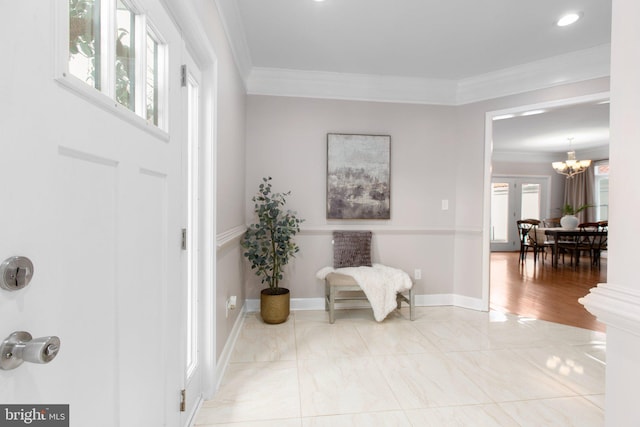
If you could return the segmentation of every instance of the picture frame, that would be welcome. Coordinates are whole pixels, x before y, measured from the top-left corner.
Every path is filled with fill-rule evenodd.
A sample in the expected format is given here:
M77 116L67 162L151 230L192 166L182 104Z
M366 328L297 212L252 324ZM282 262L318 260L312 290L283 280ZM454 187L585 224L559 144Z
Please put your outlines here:
M390 171L391 137L387 135L372 135L327 133L327 219L390 219Z

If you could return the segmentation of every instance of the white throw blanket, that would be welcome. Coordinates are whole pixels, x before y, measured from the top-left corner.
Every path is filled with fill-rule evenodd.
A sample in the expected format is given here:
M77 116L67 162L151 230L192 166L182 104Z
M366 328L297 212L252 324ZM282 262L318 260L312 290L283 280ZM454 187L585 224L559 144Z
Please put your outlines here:
M316 273L316 277L321 280L324 280L328 274L333 272L353 277L360 287L364 292L372 307L374 315L376 321L380 322L385 319L387 315L397 307L396 296L398 292L404 292L412 288L412 281L407 273L399 269L374 263L372 267L351 267L335 269L331 267L324 267Z

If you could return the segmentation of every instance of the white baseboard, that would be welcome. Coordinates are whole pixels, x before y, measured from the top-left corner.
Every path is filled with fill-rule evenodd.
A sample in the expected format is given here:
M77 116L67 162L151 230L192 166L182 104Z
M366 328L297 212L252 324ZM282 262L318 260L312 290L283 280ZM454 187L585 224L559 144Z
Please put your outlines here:
M251 310L247 310L247 302L245 302L237 317L231 332L226 342L220 357L217 361L215 371L214 394L218 390L227 367L240 332L245 318L244 313Z
M485 305L481 299L453 294L429 294L427 295L415 295L415 306L453 306L481 311L486 311ZM324 298L292 298L290 302L291 311L314 310L325 310L325 302ZM260 299L248 299L245 303L246 312L257 312L260 308ZM346 303L342 303L337 306L339 308L361 308L370 306L365 300L361 303L355 301Z
M189 417L189 418L186 425L188 427L194 427L197 417L197 415L202 407L203 403L204 403L204 399L202 395L201 394L198 398L193 410Z

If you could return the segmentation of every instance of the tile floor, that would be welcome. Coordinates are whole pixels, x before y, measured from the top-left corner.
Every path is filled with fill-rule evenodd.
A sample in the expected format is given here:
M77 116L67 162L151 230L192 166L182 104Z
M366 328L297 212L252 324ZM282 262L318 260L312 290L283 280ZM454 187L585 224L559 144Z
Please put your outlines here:
M604 425L605 334L601 333L497 312L486 313L451 307L419 307L414 322L408 320L408 309L392 313L384 322L376 323L370 310L339 310L332 326L325 311L297 311L282 325L264 325L256 313L248 313L219 391L212 400L205 402L196 419L196 426L296 427L383 426L571 426L584 427Z

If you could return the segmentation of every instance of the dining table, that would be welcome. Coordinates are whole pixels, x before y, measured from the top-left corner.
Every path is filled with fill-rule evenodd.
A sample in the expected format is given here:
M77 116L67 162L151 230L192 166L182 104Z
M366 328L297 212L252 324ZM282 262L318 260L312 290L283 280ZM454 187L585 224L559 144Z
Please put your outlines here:
M601 236L607 237L608 232L606 230L588 229L582 229L578 228L572 229L568 229L560 227L548 228L542 228L538 228L538 233L544 233L544 235L550 237L554 242L552 266L557 268L559 257L559 243L563 237L567 240L578 240L582 237L591 237L596 236L603 237Z

